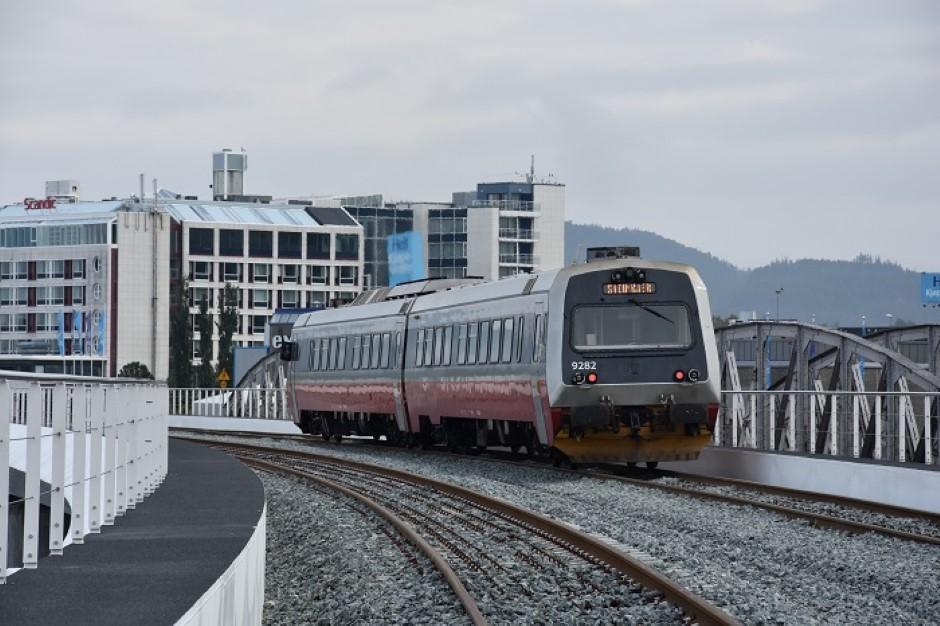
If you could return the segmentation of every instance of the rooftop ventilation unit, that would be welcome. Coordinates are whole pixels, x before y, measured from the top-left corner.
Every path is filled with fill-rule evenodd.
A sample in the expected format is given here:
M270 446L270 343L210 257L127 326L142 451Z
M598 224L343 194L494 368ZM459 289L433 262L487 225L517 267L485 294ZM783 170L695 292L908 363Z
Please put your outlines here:
M587 249L586 260L588 263L598 261L610 260L628 258L636 258L640 257L640 248L637 246L618 246L614 247L593 247Z

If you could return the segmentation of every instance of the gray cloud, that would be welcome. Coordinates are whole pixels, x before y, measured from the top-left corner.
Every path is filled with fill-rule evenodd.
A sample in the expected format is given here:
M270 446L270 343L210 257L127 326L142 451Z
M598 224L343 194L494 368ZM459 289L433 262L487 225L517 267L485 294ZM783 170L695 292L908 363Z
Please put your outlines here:
M650 229L748 266L783 257L847 258L866 250L920 269L940 269L933 253L933 234L940 226L940 176L940 5L933 2L841 2L837 1L668 3L637 1L507 3L503 2L163 2L157 7L100 0L80 3L7 3L0 30L0 202L39 194L45 178L80 178L88 198L131 193L140 170L181 192L207 194L210 151L245 146L251 154L250 189L263 194L383 192L392 199L442 199L481 180L512 177L535 151L541 172L553 172L568 184L569 216L576 220Z

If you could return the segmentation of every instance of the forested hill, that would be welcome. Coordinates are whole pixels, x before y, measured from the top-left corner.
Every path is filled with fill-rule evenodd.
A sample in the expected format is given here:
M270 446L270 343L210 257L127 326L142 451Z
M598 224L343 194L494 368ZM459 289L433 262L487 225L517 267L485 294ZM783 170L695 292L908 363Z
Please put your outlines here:
M919 296L920 275L899 265L862 255L851 261L812 260L780 261L750 270L743 270L710 254L684 245L651 232L631 229L618 229L567 222L565 234L565 255L568 262L583 261L587 247L614 245L637 245L644 258L682 262L696 267L708 287L713 313L723 316L736 315L741 311L757 310L759 315L769 312L775 316L776 304L775 290L782 287L781 317L809 321L815 313L816 322L836 325L859 326L863 313L869 326L882 326L899 319L915 322L940 322L940 309L921 307Z

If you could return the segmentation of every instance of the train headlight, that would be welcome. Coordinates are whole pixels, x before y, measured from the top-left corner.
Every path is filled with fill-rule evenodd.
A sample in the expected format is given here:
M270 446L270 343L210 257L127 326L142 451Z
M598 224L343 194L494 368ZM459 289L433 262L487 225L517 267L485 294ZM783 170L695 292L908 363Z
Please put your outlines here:
M674 372L673 376L674 382L684 382L687 377L686 372L680 369Z
M700 378L700 374L699 370L695 369L690 369L688 372L688 380L691 382L697 382Z
M587 374L586 379L587 383L592 384L594 384L598 382L598 377L597 373L592 371Z
M585 379L585 375L581 372L575 372L572 377L572 382L577 385L579 385L583 383Z

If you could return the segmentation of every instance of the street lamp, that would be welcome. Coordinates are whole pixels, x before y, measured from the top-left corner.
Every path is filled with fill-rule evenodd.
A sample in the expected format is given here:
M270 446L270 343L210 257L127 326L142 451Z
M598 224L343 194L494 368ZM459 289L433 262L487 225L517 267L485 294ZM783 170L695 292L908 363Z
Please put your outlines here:
M891 313L886 313L885 315L888 320L887 324L888 326L892 326L893 325L893 321L894 315Z
M784 292L784 288L780 288L775 290L776 298L776 314L777 312L776 318L778 322L780 319L780 295Z
M862 331L862 337L864 337L867 335L866 326L866 317L863 313L863 315L861 315Z

